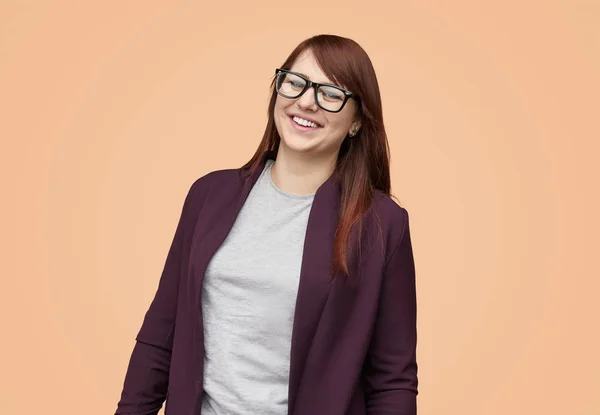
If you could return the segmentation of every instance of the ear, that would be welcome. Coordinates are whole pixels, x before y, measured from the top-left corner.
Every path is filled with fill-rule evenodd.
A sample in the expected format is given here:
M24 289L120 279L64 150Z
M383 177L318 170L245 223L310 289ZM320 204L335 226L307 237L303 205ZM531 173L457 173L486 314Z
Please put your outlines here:
M357 120L353 122L350 127L349 132L348 134L352 137L357 134L358 131L361 127L361 121L359 120Z

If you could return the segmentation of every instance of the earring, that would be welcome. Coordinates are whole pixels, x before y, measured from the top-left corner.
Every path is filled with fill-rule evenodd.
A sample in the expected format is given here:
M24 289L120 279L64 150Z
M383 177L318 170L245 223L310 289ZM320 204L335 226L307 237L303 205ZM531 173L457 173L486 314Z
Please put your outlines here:
M349 134L350 137L354 137L357 133L359 129L358 127L355 127Z

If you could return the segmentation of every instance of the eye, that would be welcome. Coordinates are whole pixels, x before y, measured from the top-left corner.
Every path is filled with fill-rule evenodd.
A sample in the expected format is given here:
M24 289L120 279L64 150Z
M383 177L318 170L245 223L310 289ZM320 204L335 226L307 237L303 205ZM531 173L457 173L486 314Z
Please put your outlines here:
M296 80L290 80L289 82L291 83L293 87L300 89L304 86L304 83L300 81Z
M293 74L287 74L284 82L289 85L289 87L293 89L294 90L299 91L303 89L305 87L306 83L303 79Z
M344 95L342 91L335 89L337 88L326 87L322 87L319 91L324 99L328 101L343 101L344 97Z

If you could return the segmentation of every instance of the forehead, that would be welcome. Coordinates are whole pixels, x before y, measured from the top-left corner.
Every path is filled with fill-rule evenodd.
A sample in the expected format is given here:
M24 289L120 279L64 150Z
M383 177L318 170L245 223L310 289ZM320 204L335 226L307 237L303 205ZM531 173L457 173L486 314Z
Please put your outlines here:
M291 71L299 73L305 76L311 80L311 81L323 83L333 83L324 73L319 66L311 51L309 50L302 53L296 60L293 64L290 69Z

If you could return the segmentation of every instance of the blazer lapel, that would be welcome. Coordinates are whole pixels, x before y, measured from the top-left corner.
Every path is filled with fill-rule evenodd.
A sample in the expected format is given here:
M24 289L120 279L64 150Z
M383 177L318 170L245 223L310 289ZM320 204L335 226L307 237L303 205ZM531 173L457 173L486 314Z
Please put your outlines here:
M196 390L200 391L203 385L204 347L203 318L201 304L202 287L206 269L210 261L231 230L242 207L263 169L268 158L273 156L269 153L265 153L261 162L261 166L245 178L241 179L239 187L233 192L237 193L232 199L234 203L227 203L224 207L220 204L214 208L219 209L218 214L214 215L217 219L206 233L199 246L192 249L196 252L196 260L194 264L196 278L191 279L193 286L190 291L194 296L194 304L198 304L197 310L199 318L194 322L193 341L196 346L194 350L195 356L193 360L195 364L194 371L198 376L194 382ZM201 401L196 403L201 406Z
M339 215L340 199L340 192L336 172L329 179L320 186L315 195L308 221L305 239L298 291L297 295L293 325L290 364L288 414L292 414L306 361L330 290L330 272L333 255L333 242Z
M268 158L274 157L273 153L267 152L263 155L260 166L251 174L242 179L238 194L233 203L227 203L226 206L216 206L220 210L217 216L218 218L207 233L202 242L201 249L198 249L199 257L197 265L199 278L195 291L196 297L199 303L205 270L213 256L225 240L232 228L243 205L247 199L252 188L258 179L265 165Z

